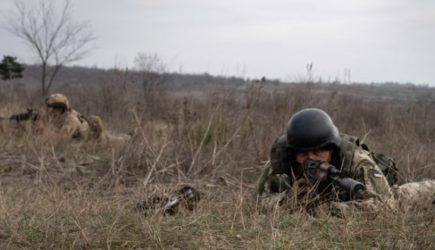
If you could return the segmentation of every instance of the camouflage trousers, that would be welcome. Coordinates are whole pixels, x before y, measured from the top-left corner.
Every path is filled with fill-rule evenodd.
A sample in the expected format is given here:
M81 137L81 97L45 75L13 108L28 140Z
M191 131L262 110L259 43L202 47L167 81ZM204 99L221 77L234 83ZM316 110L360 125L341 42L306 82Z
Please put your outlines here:
M427 180L425 181L417 182L413 182L407 183L397 187L393 187L394 196L398 203L399 208L402 209L425 208L429 207L433 205L435 206L435 180Z
M318 209L325 211L341 211L341 214L347 214L356 209L368 211L375 211L380 209L399 210L406 210L422 208L435 208L435 180L426 180L426 181L406 183L400 186L393 187L392 190L394 197L381 197L375 194L372 195L369 199L362 201L336 202L319 203ZM291 211L297 210L308 206L309 207L316 203L311 200L307 202L306 198L305 201L295 200L296 195L290 190L285 192L265 195L258 197L259 207L260 211L271 211L279 207Z

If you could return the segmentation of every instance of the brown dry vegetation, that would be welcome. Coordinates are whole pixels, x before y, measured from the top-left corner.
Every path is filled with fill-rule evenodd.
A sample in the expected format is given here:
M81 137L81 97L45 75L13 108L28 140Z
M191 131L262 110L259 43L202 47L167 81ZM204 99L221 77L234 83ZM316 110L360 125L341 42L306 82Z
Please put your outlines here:
M388 213L381 211L369 214L356 211L353 217L345 219L323 216L313 218L302 212L291 214L278 210L265 214L258 211L253 195L256 181L274 139L283 133L288 119L294 111L307 107L320 107L330 114L342 132L364 137L373 150L391 155L398 163L403 182L434 178L435 100L432 95L419 100L410 94L403 96L404 86L355 86L312 84L270 85L266 83L250 83L234 86L227 82L211 86L178 88L174 91L157 84L161 79L148 80L146 84L129 79L125 72L109 72L90 85L61 85L56 89L69 96L74 107L85 114L97 114L102 116L110 130L119 133L135 131L135 136L126 145L100 145L93 143L71 143L58 140L54 137L24 133L11 135L9 122L2 123L0 138L0 249L30 248L57 249L71 248L146 249L247 249L360 248L435 249L435 209L402 213ZM137 203L154 194L168 194L187 182L200 190L202 198L197 209L192 212L182 210L175 216L147 215L134 209ZM30 106L37 107L42 104L32 86L7 83L0 83L0 114L11 114ZM434 91L429 88L413 87L418 91Z

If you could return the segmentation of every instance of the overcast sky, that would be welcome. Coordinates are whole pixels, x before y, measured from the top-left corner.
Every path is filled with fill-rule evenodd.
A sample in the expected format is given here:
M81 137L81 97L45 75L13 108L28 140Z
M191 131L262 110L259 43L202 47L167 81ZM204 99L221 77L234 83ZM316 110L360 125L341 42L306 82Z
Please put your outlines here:
M263 76L285 80L295 80L304 76L306 63L313 63L314 74L324 80L338 78L342 80L345 69L351 69L351 80L358 82L374 82L393 81L435 85L435 0L429 0L269 0L223 0L215 1L193 0L72 0L76 20L89 20L97 38L94 51L84 59L75 63L79 65L106 67L133 67L134 59L138 52L157 53L166 63L171 71L190 73L204 73L255 78ZM17 39L1 28L0 55L8 54L16 56L27 62L36 62L35 56ZM13 8L13 0L0 0L0 10L6 13Z

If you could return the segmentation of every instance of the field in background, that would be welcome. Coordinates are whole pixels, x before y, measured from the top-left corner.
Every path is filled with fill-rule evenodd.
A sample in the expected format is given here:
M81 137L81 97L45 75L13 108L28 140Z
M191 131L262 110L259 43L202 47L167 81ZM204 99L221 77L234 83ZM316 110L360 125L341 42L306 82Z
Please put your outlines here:
M282 84L275 82L245 82L240 79L223 77L144 74L119 71L90 72L79 74L84 79L77 79L67 70L53 91L67 94L74 108L86 115L96 114L101 116L112 133L136 133L131 141L124 145L100 145L92 143L66 143L52 138L29 134L18 136L0 132L0 248L137 248L188 249L203 248L232 249L270 248L274 249L301 248L359 248L378 247L410 249L435 248L435 210L396 214L387 213L363 214L356 213L354 218L343 219L323 217L312 218L302 212L290 215L281 210L266 214L258 212L253 195L256 180L268 155L273 140L284 132L287 121L291 114L303 108L314 107L323 109L329 113L341 131L364 138L373 151L382 152L393 157L399 165L402 182L435 178L435 89L423 86L403 85L343 85L336 83L304 83ZM198 188L203 196L195 212L182 211L173 217L151 216L135 211L135 205L154 194L169 194L182 185L188 183ZM0 114L5 115L21 111L28 107L41 108L44 102L38 97L38 86L30 83L30 78L13 83L0 82ZM8 126L3 123L1 129L8 131Z

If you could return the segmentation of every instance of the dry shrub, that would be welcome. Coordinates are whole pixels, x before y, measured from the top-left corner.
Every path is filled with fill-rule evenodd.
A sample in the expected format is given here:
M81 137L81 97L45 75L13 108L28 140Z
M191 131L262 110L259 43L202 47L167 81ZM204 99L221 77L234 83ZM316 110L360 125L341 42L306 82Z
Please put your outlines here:
M262 163L267 160L272 141L284 132L288 118L295 112L305 107L316 107L326 110L332 117L341 131L364 138L372 149L392 156L398 163L403 181L435 178L434 167L435 111L434 102L370 95L376 87L305 84L271 85L259 83L232 86L227 83L207 88L189 88L150 93L149 100L140 80L129 79L127 72L108 72L107 76L90 85L63 85L54 91L66 93L75 108L86 115L93 114L102 116L112 132L132 132L132 139L123 145L57 141L54 136L28 133L18 136L6 132L0 133L0 248L7 248L197 248L231 249L236 248L271 248L275 249L300 248L428 248L434 248L434 209L400 213L381 211L375 214L355 212L353 217L345 219L326 216L310 217L303 210L289 215L288 211L278 210L263 214L258 210L252 196ZM202 199L199 208L193 212L183 211L173 217L148 215L135 211L135 205L151 195L170 194L179 186L188 183L201 190ZM21 99L32 95L32 89L26 89L27 94L11 91L20 98L1 100L1 113L14 113L29 104Z

